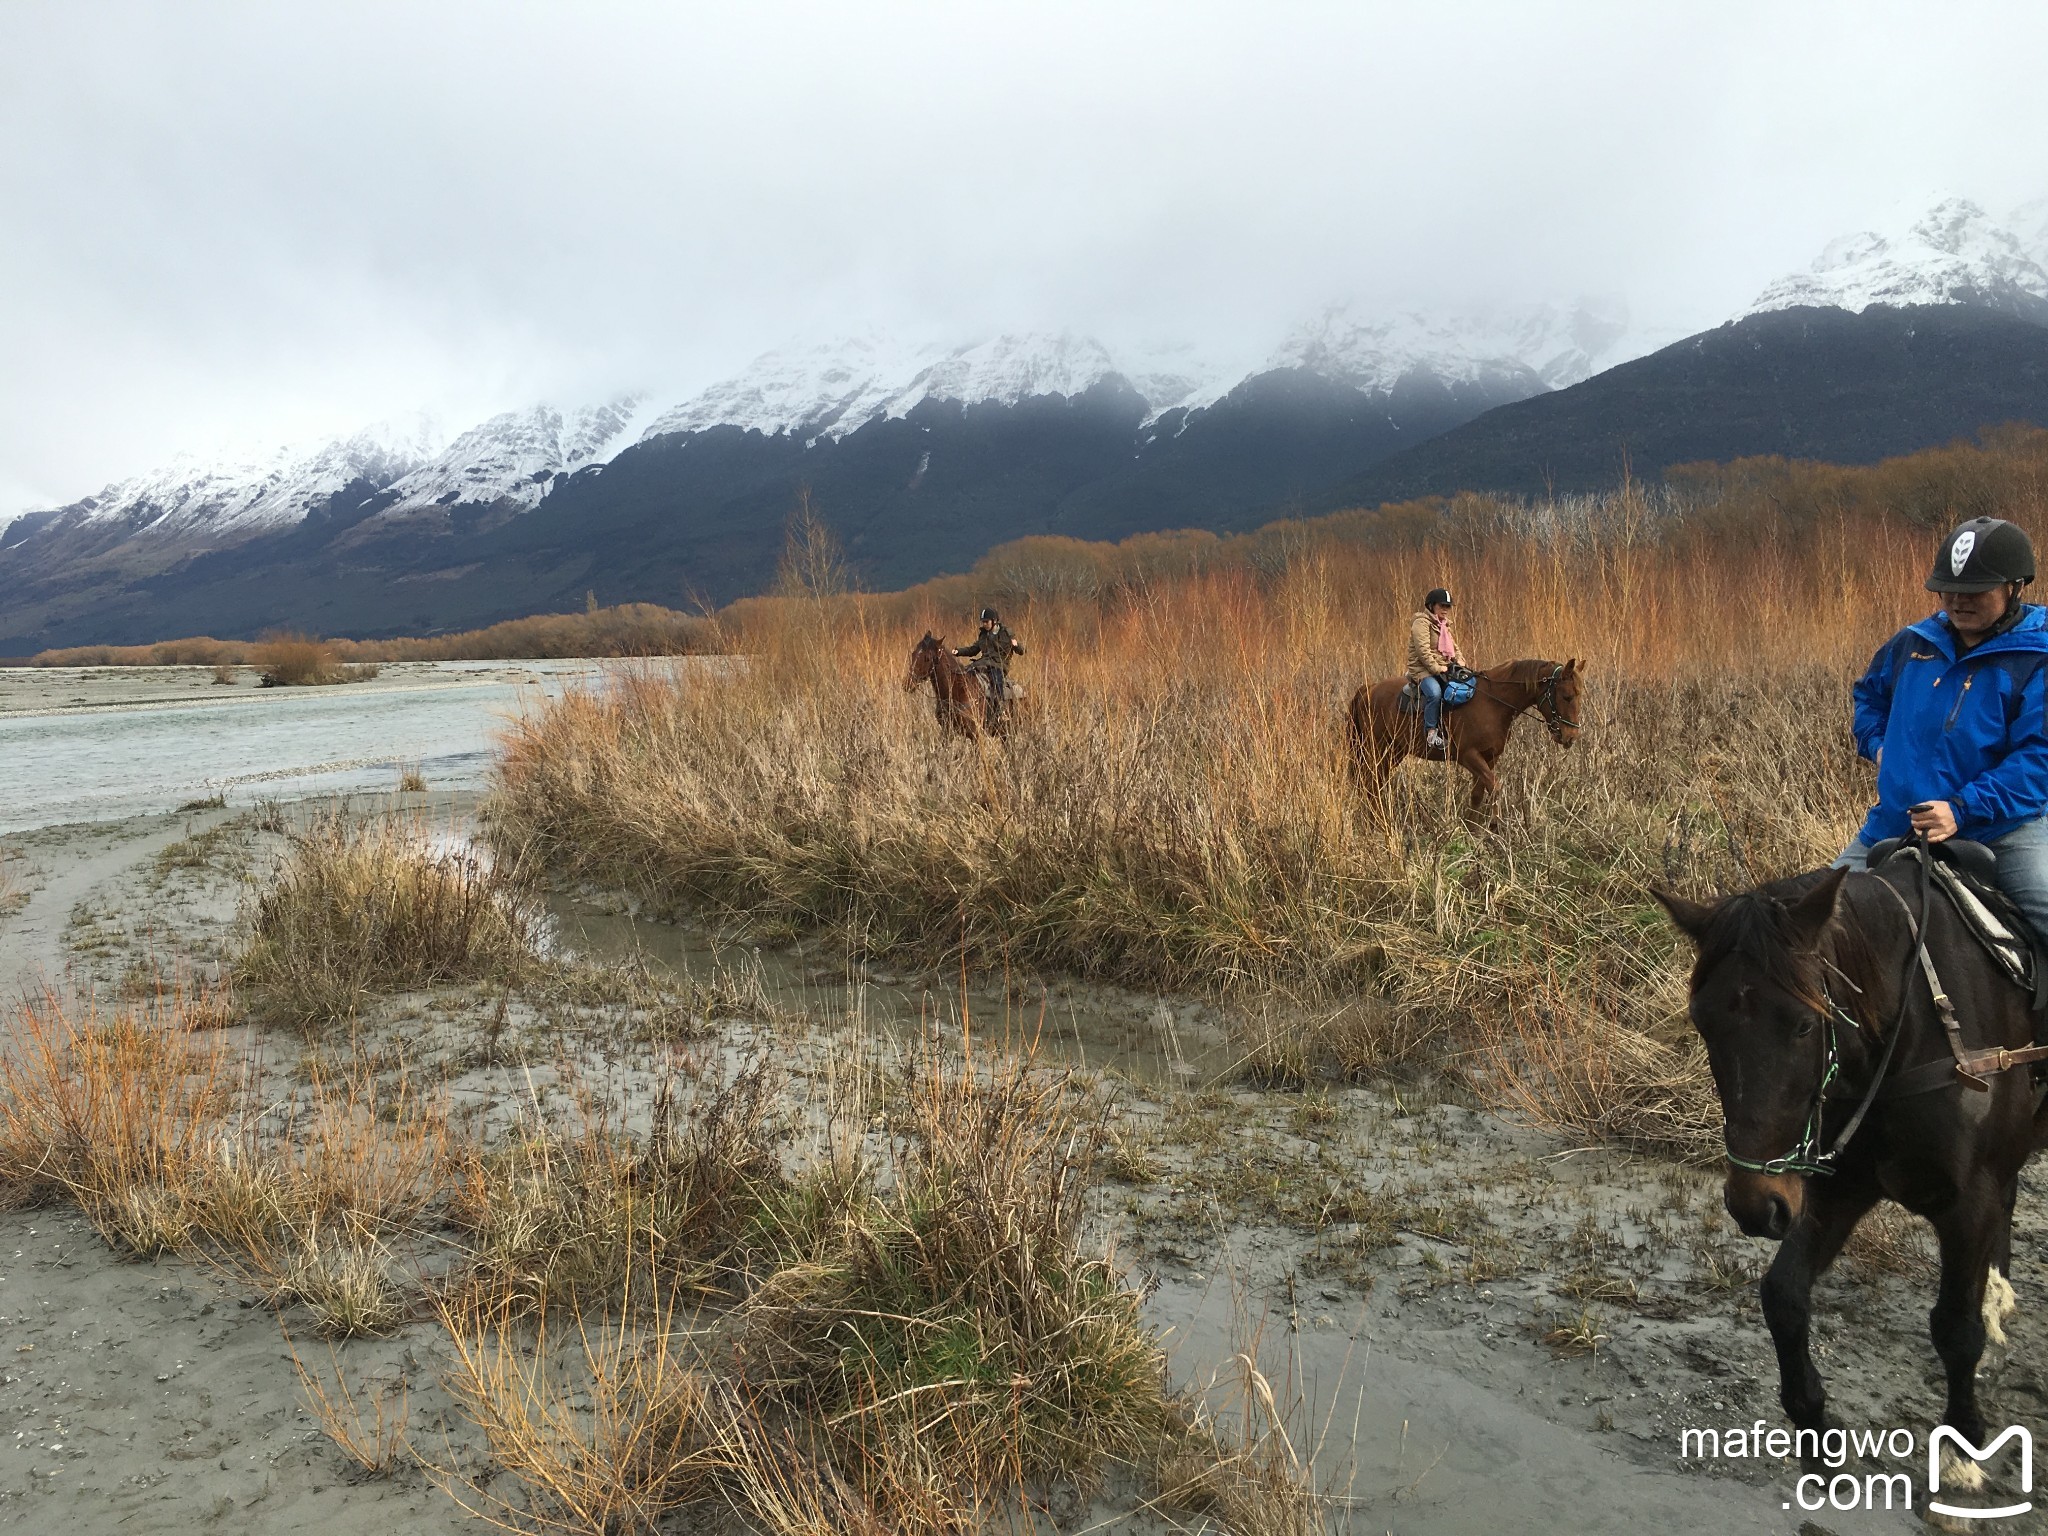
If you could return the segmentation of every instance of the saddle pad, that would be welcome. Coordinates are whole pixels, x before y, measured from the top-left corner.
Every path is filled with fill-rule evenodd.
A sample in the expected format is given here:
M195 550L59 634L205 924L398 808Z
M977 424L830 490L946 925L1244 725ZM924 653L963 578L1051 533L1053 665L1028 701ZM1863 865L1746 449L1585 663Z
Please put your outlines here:
M1926 862L1935 886L1962 920L1966 930L2016 984L2031 994L2037 1011L2048 1006L2048 965L2042 964L2041 940L2001 889L1942 857ZM1884 859L1921 858L1918 849L1906 845Z
M2037 958L2035 951L2036 940L2022 916L2004 893L1945 862L1938 860L1930 864L1937 882L1974 936L2018 985L2036 992Z

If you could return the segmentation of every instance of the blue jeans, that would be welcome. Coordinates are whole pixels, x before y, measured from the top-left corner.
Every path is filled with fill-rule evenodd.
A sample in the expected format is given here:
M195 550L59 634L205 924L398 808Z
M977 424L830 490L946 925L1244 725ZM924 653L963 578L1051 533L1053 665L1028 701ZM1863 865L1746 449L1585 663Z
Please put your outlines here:
M2024 824L2002 837L1987 844L1997 855L1996 884L2011 899L2038 934L2048 938L2048 817ZM1859 837L1834 861L1835 866L1859 870L1866 868L1868 849Z
M1427 675L1419 680L1418 686L1423 706L1423 717L1425 728L1430 731L1439 730L1441 723L1444 690L1442 681L1437 675Z

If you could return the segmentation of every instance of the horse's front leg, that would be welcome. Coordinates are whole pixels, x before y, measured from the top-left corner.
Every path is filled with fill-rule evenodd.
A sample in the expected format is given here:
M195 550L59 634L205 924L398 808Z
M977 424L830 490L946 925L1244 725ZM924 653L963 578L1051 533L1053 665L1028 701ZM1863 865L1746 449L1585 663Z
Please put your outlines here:
M1974 1444L1982 1444L1985 1428L1977 1398L1976 1373L1989 1335L1983 1308L1991 1259L1999 1249L2006 1225L2003 1187L1981 1175L1967 1183L1955 1201L1934 1220L1940 1247L1941 1273L1936 1302L1929 1315L1930 1334L1947 1376L1947 1402L1943 1420ZM1965 1463L1962 1475L1966 1480L1975 1463Z
M1807 1180L1803 1211L1790 1228L1760 1286L1761 1307L1776 1350L1781 1376L1781 1403L1796 1428L1820 1430L1825 1426L1825 1389L1810 1353L1811 1294L1814 1283L1831 1266L1854 1227L1875 1202L1878 1191L1867 1185L1840 1186L1835 1177Z
M1470 812L1476 815L1497 795L1498 781L1492 756L1476 749L1468 749L1458 753L1457 760L1473 780L1469 806Z

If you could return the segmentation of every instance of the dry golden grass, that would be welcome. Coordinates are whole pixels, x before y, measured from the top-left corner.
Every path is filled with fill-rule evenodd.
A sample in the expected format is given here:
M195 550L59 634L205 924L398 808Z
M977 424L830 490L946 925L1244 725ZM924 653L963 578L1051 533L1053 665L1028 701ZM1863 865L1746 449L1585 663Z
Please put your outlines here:
M579 1282L572 1320L532 1299L507 1270L479 1270L495 1281L442 1291L441 1319L455 1345L450 1386L513 1481L481 1488L443 1474L465 1506L505 1527L584 1531L643 1529L691 1508L696 1524L731 1509L753 1529L782 1533L966 1533L1052 1476L1093 1477L1106 1462L1176 1476L1162 1504L1316 1509L1298 1466L1269 1463L1268 1445L1230 1445L1168 1394L1163 1350L1139 1319L1137 1291L1081 1234L1081 1203L1100 1132L1090 1100L1063 1076L993 1052L970 1062L910 1061L890 1098L893 1137L882 1169L867 1169L853 1153L783 1178L746 1184L745 1262L724 1267L739 1304L718 1307L674 1261L679 1242L658 1218L611 1219L618 1235L576 1267L609 1275L608 1288ZM556 1163L550 1183L582 1186L589 1168ZM630 1182L651 1197L665 1180L645 1171ZM730 1086L688 1112L715 1114ZM1314 1527L1268 1523L1251 1529L1294 1532Z
M738 638L755 661L725 676L648 671L548 703L510 732L493 807L501 843L565 874L749 920L769 934L835 927L867 949L1269 999L1281 993L1321 1019L1244 1042L1255 1076L1291 1082L1310 1070L1366 1071L1421 1054L1458 1064L1498 1100L1583 1135L1694 1151L1711 1105L1680 1007L1685 955L1646 887L1734 888L1824 862L1847 840L1870 790L1848 733L1847 682L1885 633L1923 610L1920 533L1876 519L1756 530L1739 551L1632 491L1530 531L1502 511L1470 548L1305 544L1275 570L1217 569L1036 605L1011 617L1033 648L1034 709L1005 747L940 739L927 696L901 690L909 642L942 614L900 614L902 598L754 603ZM1462 641L1481 660L1577 656L1587 667L1583 738L1567 754L1526 720L1502 764L1506 791L1492 824L1467 824L1463 775L1411 763L1379 799L1364 799L1347 775L1340 711L1358 682L1399 672L1406 619L1419 592L1445 581L1461 594ZM1392 1018L1344 1011L1363 992L1391 1002Z
M282 634L267 639L251 649L250 662L260 669L262 686L309 686L345 681L334 659L332 645L304 635Z
M310 1031L354 1018L371 994L490 978L515 978L531 968L541 909L514 864L452 842L438 845L418 818L364 820L340 811L319 816L307 830L295 834L277 880L256 902L248 940L232 965L238 994L259 1016Z
M351 1384L338 1356L330 1344L327 1370L318 1371L308 1366L287 1331L285 1338L306 1406L331 1441L364 1475L385 1476L413 1457L409 1443L410 1391L402 1380L372 1389L367 1383Z
M177 1252L215 1261L281 1306L303 1303L322 1332L346 1336L389 1332L412 1306L384 1243L389 1235L418 1232L423 1212L446 1198L451 1162L446 1114L400 1087L381 1093L367 1081L315 1082L281 1127L269 1129L244 1057L232 1052L202 1005L195 1011L177 994L164 993L110 1014L49 995L13 1010L8 1048L0 1054L0 1190L11 1205L75 1203L116 1251L143 1260Z
M424 1314L438 1317L455 1351L448 1383L510 1479L484 1488L441 1474L465 1505L506 1527L595 1533L647 1528L687 1505L779 1532L965 1533L1051 1476L1092 1477L1104 1462L1178 1471L1161 1498L1237 1508L1314 1507L1289 1464L1223 1442L1168 1395L1162 1348L1140 1319L1138 1292L1082 1232L1082 1205L1102 1133L1100 1101L1067 1078L995 1051L962 1062L917 1055L888 1086L864 1069L821 1163L787 1169L779 1152L786 1109L774 1076L758 1066L660 1097L647 1133L590 1130L566 1137L515 1131L494 1152L454 1141L442 1105L360 1074L323 1078L274 1103L218 1029L193 1030L181 997L171 992L109 1015L50 996L20 1011L0 1064L0 1179L13 1202L76 1202L118 1250L139 1258L178 1253L213 1260L279 1309L302 1306L327 1337L379 1334ZM309 1408L342 1453L366 1473L385 1473L410 1456L406 1392L312 1367L293 1349ZM404 1272L400 1251L453 1236L459 1259L434 1283ZM892 1133L879 1167L858 1152L876 1098L887 1098Z
M658 1092L650 1131L635 1138L597 1121L569 1133L544 1125L522 1125L495 1147L468 1151L455 1173L449 1219L462 1235L467 1258L464 1292L502 1307L601 1306L617 1303L638 1271L646 1274L640 1295L731 1290L745 1266L746 1248L788 1185L776 1148L787 1111L779 1099L776 1076L759 1061L683 1110L668 1086Z
M10 1037L0 1055L0 1188L10 1206L33 1206L61 1200L77 1204L115 1245L145 1258L177 1245L187 1228L174 1195L211 1156L215 1136L238 1098L235 1065L216 1034L193 1035L174 996L156 996L106 1014L91 1002L73 1007L51 992L12 1008Z

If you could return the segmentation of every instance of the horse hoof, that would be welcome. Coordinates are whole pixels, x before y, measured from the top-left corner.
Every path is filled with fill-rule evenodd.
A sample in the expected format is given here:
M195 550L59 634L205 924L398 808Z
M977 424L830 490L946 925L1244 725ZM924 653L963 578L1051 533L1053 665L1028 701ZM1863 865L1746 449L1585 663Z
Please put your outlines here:
M1982 1304L1982 1314L1988 1342L2004 1346L2009 1341L2003 1325L2005 1320L2017 1312L2017 1300L2014 1287L2002 1272L1994 1266L1989 1271Z

